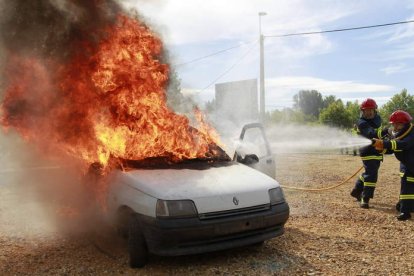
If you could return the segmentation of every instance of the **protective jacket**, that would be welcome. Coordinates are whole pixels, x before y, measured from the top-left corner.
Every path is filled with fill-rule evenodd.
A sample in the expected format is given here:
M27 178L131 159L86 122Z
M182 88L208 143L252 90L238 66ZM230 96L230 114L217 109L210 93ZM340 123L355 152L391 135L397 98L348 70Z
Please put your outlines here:
M388 140L390 141L384 140L383 143L384 149L389 153L393 152L395 156L400 162L400 167L401 187L399 200L400 206L400 211L403 213L407 213L414 212L414 129L412 124L407 124L401 131L396 134L394 139Z
M357 123L358 133L362 136L369 139L377 138L378 139L382 139L385 134L386 136L386 131L383 130L381 126L381 118L377 113L373 119L367 119L363 117L360 118ZM360 155L362 158L362 160L382 160L382 153L377 152L372 146L369 145L364 147L360 148Z
M407 124L401 131L396 134L394 139L388 140L384 140L384 149L386 149L388 153L394 153L395 157L401 162L402 167L404 171L408 171L411 175L414 175L414 129L412 124Z

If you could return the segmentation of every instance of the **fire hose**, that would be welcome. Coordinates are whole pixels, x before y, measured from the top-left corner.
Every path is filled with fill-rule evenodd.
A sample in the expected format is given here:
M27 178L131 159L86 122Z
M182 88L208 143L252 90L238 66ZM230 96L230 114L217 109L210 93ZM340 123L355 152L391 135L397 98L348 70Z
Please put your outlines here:
M281 185L282 188L287 189L295 190L308 191L315 191L315 192L319 191L323 191L333 189L338 187L346 183L360 172L364 167L365 166L361 166L356 172L349 177L343 181L339 183L332 186L321 188L308 188L289 186Z

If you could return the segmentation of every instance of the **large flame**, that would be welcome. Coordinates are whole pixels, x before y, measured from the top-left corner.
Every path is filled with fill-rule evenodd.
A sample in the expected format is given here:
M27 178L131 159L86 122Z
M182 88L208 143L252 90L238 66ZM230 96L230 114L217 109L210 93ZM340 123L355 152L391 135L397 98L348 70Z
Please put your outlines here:
M209 158L218 153L211 149L218 141L218 137L214 130L206 123L201 113L197 109L195 113L198 123L196 128L191 127L188 117L174 113L167 105L165 88L168 82L169 66L160 61L162 53L162 43L148 28L137 20L124 15L119 15L115 23L98 32L105 35L97 41L86 40L73 43L73 54L64 61L50 58L46 60L32 56L10 55L6 69L6 79L8 84L1 108L1 124L7 128L11 127L16 129L27 139L35 142L49 152L63 152L81 159L87 164L98 162L106 165L110 156L126 159L140 160L150 157L163 157L172 162L176 162L184 159Z

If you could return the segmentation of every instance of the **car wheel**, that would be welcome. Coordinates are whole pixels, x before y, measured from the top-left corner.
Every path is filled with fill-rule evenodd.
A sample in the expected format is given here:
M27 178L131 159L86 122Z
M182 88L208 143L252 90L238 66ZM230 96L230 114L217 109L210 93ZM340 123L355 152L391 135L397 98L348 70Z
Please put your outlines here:
M122 238L126 240L128 237L128 233L129 221L130 217L133 212L129 209L127 208L123 208L119 210L116 219L116 230L118 235Z
M128 227L128 243L129 259L129 263L131 268L140 268L144 266L148 263L148 251L144 236L141 230L141 226L139 220L135 215L131 215Z
M253 247L262 247L264 245L265 241L262 241L252 244Z

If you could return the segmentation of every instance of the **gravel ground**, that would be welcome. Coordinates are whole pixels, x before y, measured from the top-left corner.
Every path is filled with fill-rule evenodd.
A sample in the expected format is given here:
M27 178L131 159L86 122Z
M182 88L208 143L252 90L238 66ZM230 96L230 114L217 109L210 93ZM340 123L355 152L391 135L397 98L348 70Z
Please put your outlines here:
M291 208L291 215L284 235L266 242L260 246L253 246L214 253L180 257L163 257L151 256L149 265L142 269L134 270L129 268L125 244L115 236L109 228L102 227L91 232L77 226L89 223L77 219L77 212L69 208L60 208L58 213L54 207L61 198L55 193L41 194L49 188L37 188L30 181L39 182L29 178L14 178L8 174L1 174L0 183L0 275L253 275L414 275L414 244L410 242L414 239L413 220L402 222L396 220L394 206L398 198L399 188L398 163L393 156L387 156L381 168L375 199L371 200L369 210L361 209L349 195L354 180L333 190L321 192L307 192L284 189ZM286 186L313 187L324 187L336 184L347 178L362 165L359 157L325 153L321 154L282 154L277 157L277 173L279 182ZM75 191L64 196L70 198L77 195ZM50 185L50 175L43 185ZM56 217L60 218L59 223L55 221Z

